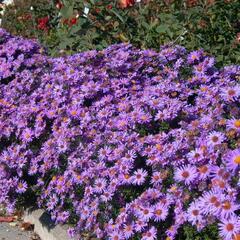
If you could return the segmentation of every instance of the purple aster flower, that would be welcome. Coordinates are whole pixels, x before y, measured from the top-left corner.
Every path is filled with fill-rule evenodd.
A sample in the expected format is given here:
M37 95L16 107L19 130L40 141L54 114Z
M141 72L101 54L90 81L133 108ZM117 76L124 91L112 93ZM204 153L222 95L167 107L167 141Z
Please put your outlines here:
M55 195L51 196L47 204L48 211L49 210L55 209L53 208L57 205L58 201L58 197L54 194Z
M203 152L200 148L196 148L195 150L190 151L187 155L188 158L190 163L196 163L201 162L204 158Z
M105 191L101 196L101 200L104 202L108 202L108 201L112 200L113 194L113 193Z
M124 237L127 239L128 239L133 236L134 232L134 224L132 223L130 224L124 224L123 233L124 233Z
M33 133L31 129L27 128L23 131L22 136L22 138L24 142L28 142L32 141L33 135Z
M158 222L161 221L165 220L168 214L168 208L165 204L161 203L159 203L154 206L153 219Z
M147 225L147 223L145 221L138 219L135 224L135 231L137 232L141 232Z
M96 179L94 188L93 190L98 193L99 193L103 192L107 185L107 181L104 179L99 179L101 178L97 179Z
M228 153L224 158L224 159L227 169L235 171L233 170L236 170L240 165L240 149L235 149L235 150L228 152Z
M224 141L225 137L223 133L214 131L215 132L212 132L208 135L207 140L208 140L208 144L211 146L215 146L220 144Z
M237 131L238 132L240 132L240 119L233 118L229 120L227 120L227 125L228 129L233 129Z
M149 207L140 207L140 208L137 212L137 214L142 220L146 222L150 220L153 216L153 210L154 212L153 208Z
M24 193L27 189L27 187L28 187L26 182L22 181L20 181L17 186L16 192L20 193L20 194Z
M213 189L213 190L206 192L205 192L199 200L200 201L202 206L202 210L204 214L213 214L219 216L219 215L221 211L221 201L223 201L224 197L222 193L218 190L217 189Z
M228 219L223 219L222 218L221 223L218 224L219 228L219 233L222 238L226 240L230 240L234 239L235 235L236 237L238 233L239 235L240 229L240 223L239 218L235 216L232 216Z
M240 205L233 202L232 199L228 198L230 199L224 199L221 204L221 218L226 218L226 219L235 214L234 213L234 212L240 209Z
M114 231L110 234L109 239L110 240L123 240L124 239L123 234L117 231Z
M188 165L180 167L175 170L175 174L174 176L175 180L179 182L183 182L187 185L188 185L192 183L196 180L197 176L198 175L195 167L190 165Z
M159 172L153 172L151 180L151 184L153 184L155 186L160 185L162 182L162 174L159 170Z
M224 100L228 102L235 101L239 98L240 94L240 85L235 85L237 86L223 88L220 95L222 96Z
M187 211L187 217L188 221L192 223L194 225L203 220L202 210L200 205L198 203L194 202L193 201Z
M68 235L70 238L74 238L76 234L76 230L73 228L69 228L67 231Z
M202 180L207 178L208 177L209 177L211 171L211 167L210 169L209 165L205 164L205 165L200 166L197 168L199 176L199 179Z
M155 227L151 227L150 229L142 234L142 238L140 239L145 240L153 240L157 239L157 231Z
M203 50L196 50L198 51L194 51L190 52L188 56L187 55L187 59L188 63L192 64L196 64L200 59L203 55Z
M142 169L139 169L135 171L133 177L133 183L137 185L142 185L144 183L145 179L148 174L146 170Z
M59 212L57 215L56 222L61 223L66 223L66 222L68 219L70 215L68 211L61 211L63 212Z

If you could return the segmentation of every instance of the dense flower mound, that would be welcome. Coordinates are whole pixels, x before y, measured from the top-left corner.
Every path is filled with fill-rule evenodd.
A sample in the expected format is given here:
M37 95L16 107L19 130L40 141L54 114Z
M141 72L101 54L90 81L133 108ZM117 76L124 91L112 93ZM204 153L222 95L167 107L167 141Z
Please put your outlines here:
M218 224L219 236L224 240L240 239L240 220L238 216L240 212L239 187L240 153L240 66L233 66L217 69L214 65L214 58L208 56L201 50L188 53L180 46L163 46L159 53L149 50L138 50L129 45L113 45L102 51L89 51L71 56L53 59L43 55L38 43L11 36L0 30L0 82L0 137L1 141L0 162L0 203L5 203L9 211L13 210L19 199L35 194L38 198L37 203L48 210L56 222L63 223L70 221L75 224L69 231L70 235L92 232L100 239L140 239L147 240L176 238L182 226L188 223L196 227L196 231L201 231L210 224Z

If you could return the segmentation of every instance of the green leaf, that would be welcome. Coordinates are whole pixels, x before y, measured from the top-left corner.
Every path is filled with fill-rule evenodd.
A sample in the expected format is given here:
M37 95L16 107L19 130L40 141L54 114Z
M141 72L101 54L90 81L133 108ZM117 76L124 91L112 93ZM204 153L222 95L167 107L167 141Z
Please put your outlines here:
M106 16L105 19L107 21L111 20L112 17L110 16Z
M81 29L81 25L77 24L79 25L76 25L72 26L71 31L70 29L70 33L71 35L76 33Z
M168 28L166 25L160 25L156 28L156 32L159 33L166 33L166 32Z
M114 14L120 19L122 23L125 23L124 19L122 17L118 12L113 9L109 10Z
M142 22L142 26L146 29L149 30L150 29L150 25L146 22Z
M167 32L170 38L172 39L174 34L173 33L171 29L167 29Z
M61 9L61 13L64 18L70 18L73 14L73 6L71 5L69 6L65 6Z

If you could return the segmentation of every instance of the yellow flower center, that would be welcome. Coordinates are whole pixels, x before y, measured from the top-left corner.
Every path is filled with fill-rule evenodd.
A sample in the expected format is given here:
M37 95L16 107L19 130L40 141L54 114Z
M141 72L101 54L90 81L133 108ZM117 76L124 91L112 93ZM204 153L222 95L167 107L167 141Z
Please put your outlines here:
M234 159L234 163L239 164L240 164L240 155L236 156Z
M229 97L230 96L234 96L236 93L234 89L230 89L228 92Z
M240 120L236 120L234 123L234 125L236 128L240 128Z
M162 214L162 210L161 209L157 209L155 212L155 214L160 216Z
M148 209L144 209L143 213L146 215L149 213Z
M217 136L213 136L212 139L213 142L217 142L219 139Z
M77 111L76 110L72 110L71 113L72 116L76 116L77 115Z
M196 209L192 211L192 213L194 216L198 216L199 215L199 211Z
M223 209L227 210L231 209L231 203L229 201L225 201L222 205Z
M26 139L28 139L32 136L28 133L25 134Z
M240 233L238 234L236 234L233 239L234 240L240 240Z
M203 166L201 166L198 168L199 172L203 174L207 172L208 171L208 167L205 165Z
M232 223L228 223L226 226L226 230L228 231L232 231L234 229L234 225Z
M183 172L182 173L182 177L184 178L188 178L190 174L188 173L190 172L185 171Z
M163 148L161 144L156 144L156 148L158 151L162 151Z

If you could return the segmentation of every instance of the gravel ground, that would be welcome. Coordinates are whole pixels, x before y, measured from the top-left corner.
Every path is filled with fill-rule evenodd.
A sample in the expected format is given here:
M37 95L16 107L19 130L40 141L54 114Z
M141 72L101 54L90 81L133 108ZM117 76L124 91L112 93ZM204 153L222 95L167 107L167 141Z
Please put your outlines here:
M39 238L32 232L27 231L23 231L17 226L12 226L8 223L0 223L0 240L39 240Z

